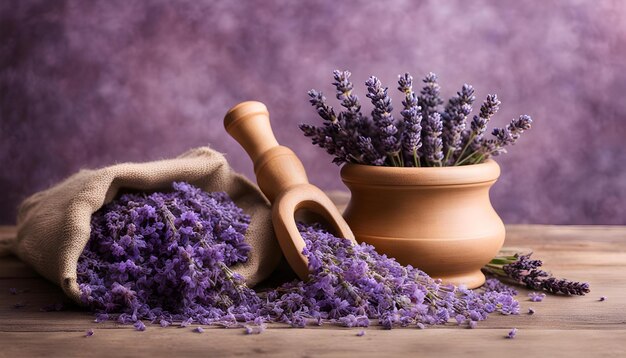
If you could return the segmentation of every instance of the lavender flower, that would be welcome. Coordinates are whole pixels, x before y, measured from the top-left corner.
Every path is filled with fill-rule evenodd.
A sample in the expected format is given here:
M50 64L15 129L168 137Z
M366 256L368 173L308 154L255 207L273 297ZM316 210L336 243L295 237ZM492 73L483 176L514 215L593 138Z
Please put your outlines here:
M360 162L375 166L380 166L384 165L386 158L385 156L380 154L373 145L371 138L367 137L359 136L357 140L357 145L360 152L362 156Z
M413 78L407 73L399 76L398 88L404 95L401 121L396 122L392 114L392 105L387 90L375 76L371 76L366 83L369 97L373 106L371 119L361 113L361 104L355 94L350 72L335 70L333 74L336 96L344 110L336 114L320 91L309 90L310 101L324 122L320 127L301 124L300 129L316 145L326 150L333 158L333 163L340 165L344 163L353 163L369 165L408 166L443 166L477 164L489 158L506 152L505 146L513 144L524 130L530 128L530 117L524 116L511 122L506 128L493 130L494 138L483 139L489 121L499 108L500 102L496 95L489 95L471 122L470 129L466 129L466 121L472 111L472 105L475 99L473 86L465 84L455 96L449 99L445 107L441 109L443 102L437 77L433 72L423 78L424 85L418 97L413 90Z
M204 329L200 326L196 327L193 330L193 332L198 333L204 333Z
M445 108L443 115L443 135L444 152L446 156L446 164L449 164L449 160L455 159L454 155L461 151L461 146L462 134L465 129L466 119L472 110L472 105L475 99L473 86L464 83L461 91L457 92L457 95L451 98Z
M602 302L607 300L607 297L605 296L601 296L599 300L600 301Z
M508 339L514 339L516 336L518 330L515 328L514 328L510 331L509 332L506 337Z
M423 144L422 151L425 161L431 166L443 166L442 161L444 157L443 152L443 144L441 136L442 132L442 123L440 113L433 113L429 115L427 120L422 123L422 136Z
M543 301L543 297L544 299L546 295L543 293L532 292L528 294L530 301L535 302L539 302Z
M311 104L317 111L321 118L329 123L333 123L337 121L337 117L335 113L333 108L326 103L326 99L322 93L313 89L308 92L310 99L309 101Z
M93 329L90 329L86 331L84 337L90 337L94 335L95 333Z
M535 310L531 307L528 308L528 313L529 315L533 315L535 312Z
M349 79L351 75L350 71L345 71L333 70L333 76L335 81L333 84L336 88L336 98L341 101L342 106L347 109L348 113L353 114L353 119L358 120L361 114L360 113L361 105L360 105L358 97L352 93L353 87L354 87L352 83Z
M495 94L489 94L481 106L479 115L475 115L471 123L471 130L464 132L463 140L465 144L458 157L455 164L459 164L466 160L475 156L481 147L482 139L487 127L487 125L491 118L498 110L501 103ZM465 152L469 149L469 153Z
M421 109L418 104L418 100L412 88L412 76L406 72L403 76L399 76L398 85L398 89L406 96L402 102L404 109L400 112L404 120L403 126L402 141L404 159L405 165L412 162L415 167L420 167L420 159L418 151L422 145L421 138L421 124L422 120Z
M506 152L505 146L510 145L514 145L524 131L531 128L532 118L527 115L522 115L517 119L513 119L504 129L500 128L495 128L492 133L495 139L485 140L482 141L479 151L479 156L478 161L488 158L491 156L496 156Z
M246 260L250 248L242 238L250 219L223 193L206 193L186 183L174 183L172 193L124 194L93 215L91 238L79 259L78 278L83 301L98 314L96 320L113 318L124 324L133 324L136 330L145 330L143 319L165 327L178 320L182 328L194 323L244 328L247 334L259 334L265 327L265 322L282 322L298 328L316 321L318 325L328 322L349 327L368 327L374 318L385 328L446 324L451 318L474 325L495 312L506 315L519 313L519 304L513 297L513 290L503 285L492 284L475 291L443 284L411 266L404 267L394 260L378 253L369 244L353 245L350 241L336 237L317 226L298 225L306 245L302 253L309 259L311 274L307 282L296 280L256 292L246 286L243 277L231 271L230 266Z
M13 295L17 295L18 294L18 290L16 288L12 287L8 289L9 294Z
M439 112L439 106L444 103L440 96L440 87L438 83L438 78L436 74L431 72L426 75L423 81L425 85L422 89L418 98L418 103L421 108L423 112L423 117L425 121L430 115Z
M356 336L361 337L366 335L366 331L364 330L360 330L356 335Z
M518 254L512 255L499 255L483 268L487 273L510 280L515 283L522 284L531 289L536 290L542 290L554 294L577 295L584 295L590 291L589 283L570 281L566 279L556 279L549 273L539 268L543 265L542 260L534 260L529 258L533 253L525 255Z
M146 327L145 325L142 321L138 320L133 325L135 329L135 330L140 331L145 331Z
M400 150L399 142L396 136L398 131L393 117L391 113L393 109L390 98L388 95L388 88L383 88L379 79L372 75L366 82L368 92L367 96L371 101L374 107L372 114L373 119L378 128L380 139L383 150L391 159L395 166L401 165L397 159Z

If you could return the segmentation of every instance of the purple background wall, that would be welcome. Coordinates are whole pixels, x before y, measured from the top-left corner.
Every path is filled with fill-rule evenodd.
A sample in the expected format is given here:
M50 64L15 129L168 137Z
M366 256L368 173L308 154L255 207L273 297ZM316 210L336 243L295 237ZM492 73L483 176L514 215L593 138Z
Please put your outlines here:
M223 131L222 118L228 108L241 100L258 99L269 105L278 141L293 148L304 162L312 182L325 189L344 189L331 158L299 135L298 122L320 123L307 101L306 91L313 87L331 93L331 71L336 68L351 70L363 100L363 81L374 73L393 89L397 74L408 70L417 78L429 71L438 72L445 96L453 94L465 82L475 85L480 100L488 93L498 93L504 105L492 125L502 125L523 112L535 118L534 127L508 155L498 158L504 172L492 192L493 204L507 223L600 224L626 224L626 99L626 1L394 1L390 2L312 1L303 2L281 1L51 1L0 1L0 223L13 223L19 201L84 167L100 167L114 162L147 160L177 155L189 148L208 144L226 153L234 168L251 176L251 164L242 149Z

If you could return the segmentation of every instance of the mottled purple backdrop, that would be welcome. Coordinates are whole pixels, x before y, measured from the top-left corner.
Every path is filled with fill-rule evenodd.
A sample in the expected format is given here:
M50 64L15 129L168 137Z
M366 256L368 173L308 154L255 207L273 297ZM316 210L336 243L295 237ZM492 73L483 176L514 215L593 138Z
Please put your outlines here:
M257 99L268 104L278 140L296 151L307 168L311 181L324 189L344 189L332 159L301 136L296 124L319 121L307 102L306 91L313 87L329 92L332 69L350 69L362 95L365 78L374 73L392 88L399 72L410 71L417 78L431 70L439 75L445 96L451 95L465 82L475 85L479 99L496 92L504 103L493 124L500 125L525 112L535 119L533 128L509 154L498 159L504 172L492 192L493 204L507 223L599 224L626 224L625 204L626 198L626 1L300 1L55 1L5 0L0 3L0 184L1 190L0 223L13 223L17 204L30 193L43 189L80 169L127 161L142 161L178 155L189 148L208 144L226 154L234 168L252 176L251 163L243 151L223 130L222 117L229 107L242 100Z

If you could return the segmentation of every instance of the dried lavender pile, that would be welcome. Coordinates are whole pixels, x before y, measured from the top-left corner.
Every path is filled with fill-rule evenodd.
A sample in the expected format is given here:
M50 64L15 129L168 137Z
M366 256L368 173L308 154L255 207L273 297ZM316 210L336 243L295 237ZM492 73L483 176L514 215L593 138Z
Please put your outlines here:
M384 327L405 326L419 327L454 322L472 327L492 313L515 314L519 313L519 304L513 297L517 292L493 280L480 290L470 290L442 284L416 268L402 266L394 260L375 252L374 247L364 244L352 246L348 240L337 238L317 226L300 226L312 272L309 282L292 281L273 289L257 292L247 287L243 278L229 269L233 264L245 261L250 248L243 240L250 219L223 193L206 193L186 183L175 183L171 193L125 194L93 215L91 239L79 260L78 276L83 302L96 312L98 321L114 318L123 323L134 323L138 330L146 329L141 319L166 326L177 320L184 326L191 323L241 326L253 322L246 328L248 333L259 333L265 322L284 322L296 327L327 322L350 327L369 325L372 318Z
M353 92L354 86L350 80L351 72L334 70L335 95L344 109L338 113L328 104L322 92L315 90L309 91L310 102L323 120L323 126L299 125L304 135L311 138L313 144L325 149L333 158L335 164L352 163L379 166L419 167L424 166L454 166L480 163L489 158L506 152L506 146L513 145L524 131L530 129L532 120L527 114L513 120L504 128L494 128L491 138L485 137L488 123L498 110L501 103L496 94L490 94L481 105L478 114L474 115L467 129L466 122L472 112L475 99L473 86L466 84L444 105L437 76L430 72L423 80L423 87L417 95L413 89L413 77L408 73L399 76L398 89L403 97L400 118L394 118L392 101L388 91L377 77L371 76L365 83L372 106L371 118L362 113L359 98Z

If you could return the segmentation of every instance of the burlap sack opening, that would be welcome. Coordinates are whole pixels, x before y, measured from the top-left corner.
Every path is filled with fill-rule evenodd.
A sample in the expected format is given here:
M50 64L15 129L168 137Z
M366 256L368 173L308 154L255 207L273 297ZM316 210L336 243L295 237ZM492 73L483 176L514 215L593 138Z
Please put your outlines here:
M174 159L143 163L126 163L95 170L83 170L51 188L33 195L25 200L19 208L17 238L10 246L11 251L47 279L60 286L68 296L76 302L81 303L76 270L78 259L90 237L90 222L92 214L115 197L121 189L153 191L171 188L171 183L175 181L186 181L209 192L225 191L238 206L251 216L251 223L246 234L246 239L252 248L247 262L234 266L233 270L244 276L248 285L252 287L270 275L278 264L282 255L273 232L270 205L259 189L243 176L232 171L223 155L207 147L191 150Z

